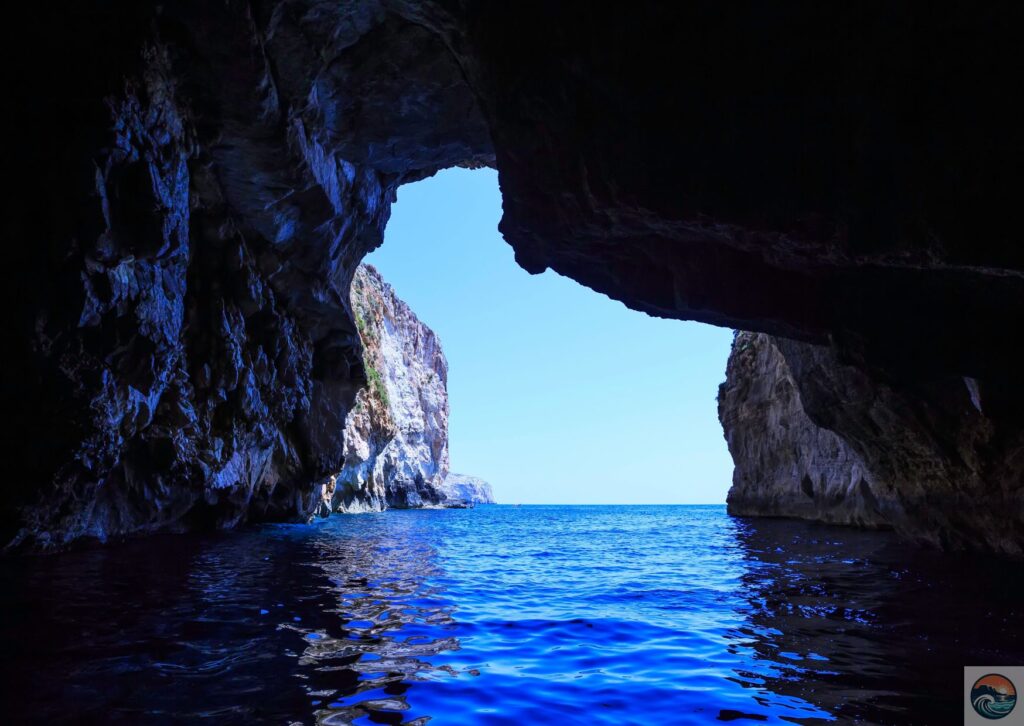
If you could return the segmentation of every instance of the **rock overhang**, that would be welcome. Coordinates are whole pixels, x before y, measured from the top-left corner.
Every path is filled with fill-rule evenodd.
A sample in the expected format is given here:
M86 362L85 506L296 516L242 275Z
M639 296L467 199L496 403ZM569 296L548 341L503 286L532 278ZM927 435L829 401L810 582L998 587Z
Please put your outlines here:
M32 291L6 310L23 341L11 364L16 377L30 383L10 394L14 403L40 402L17 445L40 462L24 467L23 481L89 500L95 486L125 487L173 445L180 482L244 450L254 465L270 446L279 460L263 514L284 517L304 506L299 483L336 464L340 452L309 450L310 412L346 408L360 383L359 352L346 291L361 257L379 244L397 187L451 165L497 167L505 206L501 228L521 265L533 273L552 268L645 313L762 331L827 347L869 378L928 399L963 376L971 377L1003 441L1019 434L1024 411L1008 334L1024 324L1024 263L1012 224L1022 140L1005 92L1024 66L1015 35L1020 11L1007 5L985 13L966 7L920 14L905 7L843 8L808 4L731 12L715 4L608 6L424 2L299 3L113 3L101 8L41 9L7 51L35 49L12 93L26 113L16 119L14 164L27 196L8 218L12 239L46 238L46 245L15 245L11 275L30 271ZM170 291L163 309L133 287L111 308L101 283L126 268ZM96 199L96 159L104 160L103 187L117 190L121 178L142 189L106 206ZM168 525L159 512L140 515L127 508L114 519L157 528ZM141 375L158 382L143 414L134 391ZM170 435L172 420L202 423L185 437ZM185 184L186 199L162 194L173 181ZM67 420L45 444L39 441L58 415ZM169 248L162 233L185 229ZM60 151L39 157L27 149L54 147ZM147 174L128 173L143 158Z

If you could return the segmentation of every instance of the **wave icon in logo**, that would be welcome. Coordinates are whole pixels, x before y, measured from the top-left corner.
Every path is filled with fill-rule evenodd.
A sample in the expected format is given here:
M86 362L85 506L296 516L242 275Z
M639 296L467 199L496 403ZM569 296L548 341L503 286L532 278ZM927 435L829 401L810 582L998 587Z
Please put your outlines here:
M972 687L970 696L971 704L975 711L984 718L992 720L1002 719L1012 712L1016 704L1017 696L1014 684L1007 677L997 674L988 674L978 679Z

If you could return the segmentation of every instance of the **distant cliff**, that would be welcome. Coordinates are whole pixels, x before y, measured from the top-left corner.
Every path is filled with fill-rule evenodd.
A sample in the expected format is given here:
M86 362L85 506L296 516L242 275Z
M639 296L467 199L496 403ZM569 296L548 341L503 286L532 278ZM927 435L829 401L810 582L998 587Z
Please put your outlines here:
M495 503L492 489L490 484L479 478L461 474L449 473L444 481L441 489L447 501L452 502L464 502L468 504L491 504Z
M344 422L344 467L324 485L323 494L334 511L359 511L441 505L445 498L440 489L448 473L448 433L447 364L437 335L420 321L372 266L360 265L353 280L350 299L364 351L363 361L368 385L357 394L356 403Z
M741 515L784 516L866 526L886 526L888 522L872 485L872 479L860 456L833 432L815 424L805 413L800 394L786 360L769 335L742 332L737 334L727 366L727 377L719 391L719 416L735 466L732 485L727 498L729 513Z

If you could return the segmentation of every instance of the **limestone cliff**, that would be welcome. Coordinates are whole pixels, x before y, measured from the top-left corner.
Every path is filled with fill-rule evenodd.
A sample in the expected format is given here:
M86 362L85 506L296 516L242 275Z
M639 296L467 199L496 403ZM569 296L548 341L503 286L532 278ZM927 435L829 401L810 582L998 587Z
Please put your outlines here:
M439 505L446 499L440 488L448 473L448 431L447 364L437 335L419 320L372 266L362 265L357 269L351 291L351 302L362 343L367 386L357 394L355 404L346 419L344 429L344 466L334 479L331 508L337 511L359 511Z
M799 392L785 359L768 336L763 334L737 333L727 367L727 378L719 390L719 415L734 464L733 484L727 498L730 513L742 515L787 516L846 524L885 526L887 521L879 510L878 499L872 491L869 474L859 456L836 434L813 423L804 411Z
M491 504L495 503L492 489L489 483L477 477L453 473L449 473L442 485L441 490L448 502L463 502L469 504Z
M1024 441L1015 426L1005 425L1006 403L997 391L961 377L920 380L868 376L861 368L841 359L833 348L743 332L736 337L719 397L719 414L736 468L728 500L730 511L736 514L790 516L840 523L892 527L907 538L948 549L980 549L1018 556L1024 554L1021 516L1024 511Z

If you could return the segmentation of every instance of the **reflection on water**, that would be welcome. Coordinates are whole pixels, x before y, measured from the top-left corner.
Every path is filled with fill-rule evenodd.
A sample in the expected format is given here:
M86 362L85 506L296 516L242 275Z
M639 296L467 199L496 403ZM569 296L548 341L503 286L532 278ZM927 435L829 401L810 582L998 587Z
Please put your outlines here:
M870 723L959 723L963 705L962 667L966 665L1019 665L1024 662L1024 566L976 556L948 555L909 546L890 535L780 520L740 520L736 535L748 561L742 589L748 624L742 631L759 660L767 665L765 686L774 693L791 695L812 702L841 720Z
M369 715L377 722L398 723L407 707L406 690L431 667L428 657L459 646L452 634L451 605L426 580L437 573L434 548L411 533L400 518L352 519L353 531L344 536L324 528L274 527L202 538L161 537L113 548L4 563L3 610L4 682L13 687L16 720L80 717L101 722L145 722L212 717L217 721L245 721L345 723Z
M889 535L779 520L733 520L719 507L485 507L474 510L403 512L333 518L313 526L268 526L204 537L159 537L105 549L0 562L0 669L6 722L174 723L205 718L218 723L704 723L717 720L789 723L945 723L961 712L961 666L1024 663L1024 639L1019 627L1023 568L978 558L946 557L904 546Z

